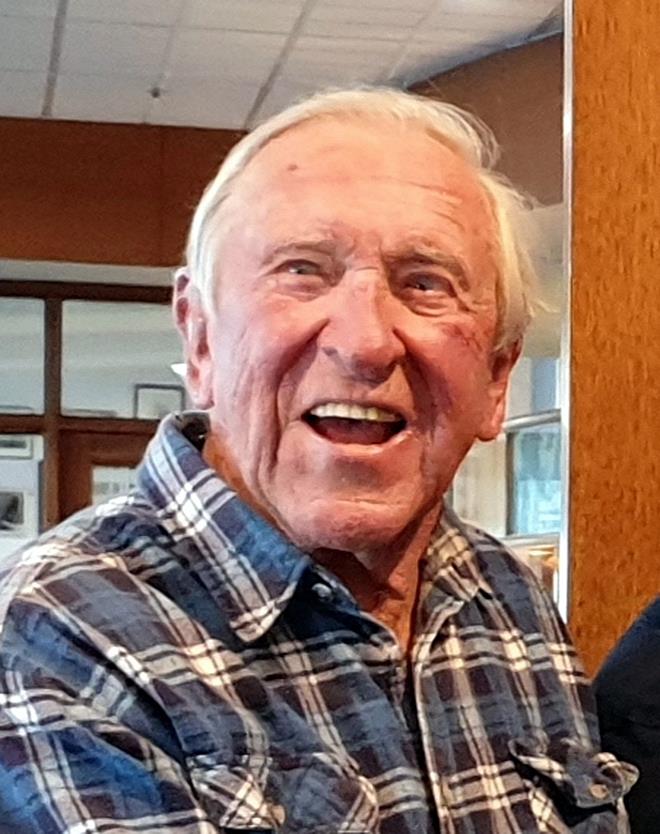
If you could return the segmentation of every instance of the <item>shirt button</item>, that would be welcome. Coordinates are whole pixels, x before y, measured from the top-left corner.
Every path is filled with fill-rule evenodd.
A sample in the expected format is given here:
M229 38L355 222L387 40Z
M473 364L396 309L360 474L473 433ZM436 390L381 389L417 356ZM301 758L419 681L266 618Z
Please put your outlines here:
M283 806L278 804L275 804L270 806L269 810L271 815L274 822L278 827L283 825L286 819L286 812Z
M590 786L589 791L593 798L599 800L604 800L609 797L609 790L604 784L595 783Z
M321 582L316 582L312 587L312 591L317 597L320 601L324 602L328 602L333 599L334 594L333 590L326 584Z

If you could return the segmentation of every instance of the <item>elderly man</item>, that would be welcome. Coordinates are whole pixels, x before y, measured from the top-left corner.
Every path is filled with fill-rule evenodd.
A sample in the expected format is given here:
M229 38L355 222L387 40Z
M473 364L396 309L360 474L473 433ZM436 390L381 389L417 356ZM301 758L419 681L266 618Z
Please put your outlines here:
M490 440L500 432L508 380L528 317L531 270L515 223L520 200L488 167L488 134L455 108L387 90L328 93L290 109L257 129L234 149L203 197L191 226L187 269L176 276L175 315L185 345L190 393L202 413L167 418L149 448L133 494L76 516L16 558L4 573L0 737L0 830L6 832L243 832L511 834L607 834L626 828L620 800L633 778L631 769L599 751L588 687L552 605L527 571L494 539L459 522L441 499L474 439Z

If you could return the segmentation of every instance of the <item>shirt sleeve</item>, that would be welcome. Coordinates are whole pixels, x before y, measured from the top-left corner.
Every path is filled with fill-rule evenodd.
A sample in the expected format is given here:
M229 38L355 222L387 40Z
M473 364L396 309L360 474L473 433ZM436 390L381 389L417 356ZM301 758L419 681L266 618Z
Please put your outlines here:
M166 715L161 715L135 683L123 677L90 647L67 630L48 607L17 598L7 610L0 639L0 834L78 834L158 831L182 834L217 834L217 830L198 803L172 731L168 731Z

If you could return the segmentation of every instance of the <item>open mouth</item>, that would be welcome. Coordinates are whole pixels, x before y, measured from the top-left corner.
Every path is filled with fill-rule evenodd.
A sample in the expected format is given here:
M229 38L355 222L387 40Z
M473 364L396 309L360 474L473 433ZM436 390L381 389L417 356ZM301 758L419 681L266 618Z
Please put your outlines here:
M317 434L334 443L370 445L385 443L406 427L406 421L400 414L375 407L367 407L355 404L329 402L314 407L303 415L303 419Z

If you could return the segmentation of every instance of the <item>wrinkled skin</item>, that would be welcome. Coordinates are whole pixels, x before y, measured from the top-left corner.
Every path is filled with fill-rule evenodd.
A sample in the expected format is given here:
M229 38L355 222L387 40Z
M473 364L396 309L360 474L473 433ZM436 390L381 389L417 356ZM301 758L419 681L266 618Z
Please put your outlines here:
M214 221L215 287L213 309L206 314L192 285L181 280L176 311L186 341L189 385L196 404L209 409L212 429L211 459L228 482L302 548L356 553L367 567L383 556L396 565L415 542L417 554L427 541L443 494L474 439L491 440L501 429L507 380L519 348L492 353L497 321L494 231L491 209L472 169L453 151L417 128L382 122L316 118L273 139L247 166ZM314 431L302 417L313 406L329 400L375 405L405 417L405 428L385 443L335 443Z

